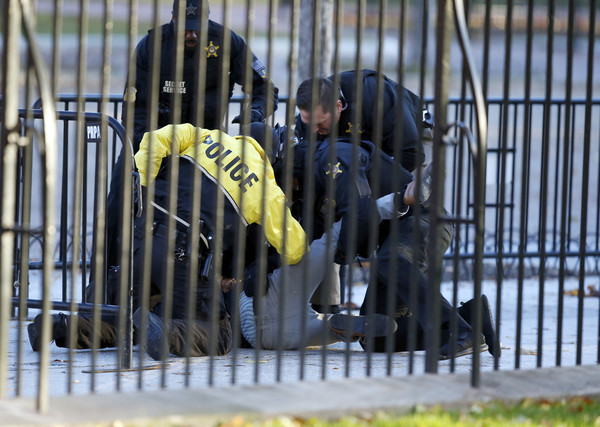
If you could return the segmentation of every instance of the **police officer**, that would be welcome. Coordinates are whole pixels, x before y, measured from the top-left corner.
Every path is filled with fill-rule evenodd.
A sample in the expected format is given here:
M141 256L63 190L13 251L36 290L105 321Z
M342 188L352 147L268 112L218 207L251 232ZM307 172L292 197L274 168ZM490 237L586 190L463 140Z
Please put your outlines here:
M135 106L133 143L135 151L144 133L151 130L149 108L151 108L150 96L154 90L158 89L158 106L151 106L158 109L158 128L175 123L190 123L208 129L218 129L227 110L229 99L224 100L224 105L220 105L220 84L227 85L230 98L236 84L243 86L246 69L246 54L250 55L252 59L251 67L252 83L250 122L264 121L267 113L267 105L270 101L274 112L277 108L278 90L271 82L266 73L266 68L250 50L243 39L234 32L209 19L204 22L201 17L202 9L202 0L181 0L181 4L185 7L185 28L183 66L183 75L180 81L175 76L176 60L176 21L180 0L173 0L173 19L159 29L151 29L139 43L136 49L136 71L134 85L125 89L125 99L133 101ZM150 87L153 61L160 58L160 75L157 88ZM201 71L205 76L206 82L202 99L197 99L197 80ZM227 81L221 82L221 68L224 57L229 59L230 67ZM176 92L181 98L181 117L173 117L174 103ZM204 117L200 118L201 122L196 124L196 107L204 101ZM206 55L206 70L198 70L198 55ZM207 26L207 46L200 46L200 33ZM154 37L161 36L160 52L153 52ZM226 36L229 40L229 52L224 52L224 42ZM233 122L240 121L238 115ZM122 121L126 123L125 113Z
M294 264L301 260L305 250L305 233L297 221L292 218L282 191L277 185L269 158L257 141L249 137L232 137L217 130L207 130L187 124L174 126L170 125L153 133L155 144L150 151L151 134L146 134L135 157L143 186L156 179L155 213L152 264L152 284L165 293L165 259L170 255L166 253L167 237L162 230L166 230L166 221L170 215L176 215L176 248L173 284L172 312L173 322L165 328L161 319L165 313L161 301L149 317L147 352L155 359L161 358L160 341L163 332L167 334L170 354L182 355L185 347L184 332L188 301L189 229L187 225L192 222L192 194L201 188L200 220L207 236L213 235L222 238L222 252L203 259L204 271L207 271L206 261L222 256L224 269L221 273L226 280L220 282L225 287L235 283L231 269L235 264L234 254L241 225L257 224L261 226L268 241L281 255L283 264ZM201 277L198 284L195 322L192 326L193 340L190 344L194 355L206 354L212 296L210 282L207 277ZM163 159L173 156L172 147L179 147L179 173L177 202L177 212L168 212L169 189L168 168ZM217 354L229 351L231 340L229 317L221 294L219 316L220 344ZM191 177L197 167L201 172L201 182L195 183ZM141 312L137 311L134 317L134 325L141 326ZM219 215L223 216L222 229L217 229ZM225 195L221 206L217 203L221 192ZM263 224L263 209L267 210ZM150 171L142 165L150 164Z
M418 244L413 243L413 227L420 227L422 236L427 236L429 223L426 215L414 216L411 205L415 203L413 175L368 141L361 141L357 153L357 167L353 169L354 144L347 138L340 138L334 143L325 137L316 147L314 167L309 166L312 162L306 156L311 151L298 145L295 154L295 169L298 173L315 172L315 199L319 202L316 211L335 210L335 218L342 221L340 236L337 242L335 261L343 265L353 261L356 255L367 258L374 254L377 261L377 276L368 284L376 289L369 289L360 313L365 315L370 297L375 299L375 312L388 314L388 290L390 286L396 291L396 299L393 309L397 323L407 314L402 312L406 306L414 314L423 332L435 326L448 329L452 318L456 316L457 331L455 352L448 341L440 349L440 360L473 353L472 327L460 316L456 314L447 300L440 295L441 305L440 325L431 325L427 301L429 283L426 274L426 240L422 239ZM400 189L395 216L400 216L396 235L390 235L390 218L384 218L373 207L374 200L383 195L396 192ZM411 307L410 290L410 280L413 264L417 264L417 304ZM399 322L397 335L396 350L402 350L406 342L406 330ZM379 239L374 246L369 240L373 220L379 228ZM384 172L376 194L371 184L376 173ZM335 197L333 201L327 199L327 182L333 180ZM444 229L443 252L451 240L451 226ZM376 156L380 162L376 171L373 166ZM388 277L392 264L395 272L394 277ZM335 143L335 156L333 161L330 152ZM354 241L350 241L351 227L356 237ZM398 176L398 184L393 183L393 176ZM356 215L356 223L351 220L353 211ZM481 352L488 347L483 343Z
M425 158L419 126L425 115L430 116L429 112L422 110L420 98L382 74L383 91L381 123L376 123L377 90L379 76L374 70L345 71L327 78L321 77L316 79L317 93L316 109L312 111L312 91L314 80L309 79L301 83L297 90L297 105L299 112L296 118L296 128L300 138L307 138L310 131L317 132L316 140L322 140L329 135L337 124L337 136L348 137L357 132L360 139L373 142L375 128L381 128L381 148L390 156L394 156L394 137L400 133L401 137L397 159L406 170L412 171L422 164ZM331 281L329 287L320 288L312 301L314 307L319 307L319 298L326 304L335 304L344 293L345 267L340 268L340 281ZM362 93L360 103L356 92L357 82L361 85ZM402 112L402 123L398 122L396 116L400 108ZM431 122L424 122L423 126L429 126ZM316 223L316 229L320 231L320 224ZM339 86L335 87L335 82L339 82ZM355 116L358 112L358 123Z
M252 79L250 122L264 122L267 112L268 103L272 103L272 111L277 110L278 90L267 76L265 67L249 48L244 40L234 32L211 20L202 21L203 0L173 0L173 20L157 29L151 29L136 47L136 71L133 86L125 87L124 100L134 102L133 133L133 148L135 153L145 132L151 131L150 108L158 109L157 129L173 123L190 123L208 129L218 129L227 111L228 103L236 84L242 86L242 90L248 90L244 85L247 54L252 58L250 71ZM117 162L111 181L108 199L107 218L106 264L108 268L119 263L119 215L122 198L122 177L124 166L123 151ZM180 80L176 79L176 20L180 3L185 9L185 27L183 65L183 74ZM151 87L153 61L160 59L160 73L157 87ZM198 95L197 80L200 74L204 75L206 81L202 99L195 99ZM221 64L227 56L229 63L229 73L226 81L222 81ZM220 84L228 85L228 98L221 105ZM200 31L207 27L207 46L199 46ZM180 98L181 117L174 117L176 93ZM206 70L198 70L199 55L206 55ZM200 102L204 102L204 115L197 124L197 109ZM154 40L157 35L161 37L160 52L153 52ZM158 95L158 105L152 105L150 98L154 90ZM127 124L127 105L123 109L122 123ZM223 47L226 36L229 42L229 51L225 52ZM240 116L236 116L232 122L240 122Z
M187 327L191 327L190 355L226 354L232 345L230 319L223 301L223 293L235 285L232 269L238 233L243 233L251 223L261 226L268 241L280 254L284 264L294 264L301 260L305 252L306 236L299 223L292 217L281 189L277 186L269 159L260 144L252 138L240 136L233 137L219 131L194 127L190 124L168 125L144 136L135 158L143 188L155 181L155 197L147 206L153 208L154 222L148 225L145 216L136 218L134 229L134 272L133 295L134 323L139 333L143 315L148 315L147 330L147 352L155 359L162 358L161 337L166 334L169 352L178 355L185 355ZM198 244L200 254L194 321L191 326L186 323L189 298L189 271L191 248L190 223L200 220L202 235ZM151 296L163 296L148 314L141 311L144 235L147 227L152 227ZM166 259L174 256L173 287L170 324L165 325ZM59 346L70 346L66 338L70 317L61 313L53 316L53 338ZM179 157L176 212L169 211L170 190L169 167L174 155ZM103 317L100 347L116 346L116 320ZM223 291L214 296L210 282L211 260L223 256L220 282ZM79 321L76 348L90 348L91 325L89 321ZM39 315L27 328L33 351L40 349L41 319ZM211 309L214 300L218 298L216 318L218 322L216 348L209 348L209 333L213 316ZM193 218L192 197L195 191L201 191L200 218ZM222 253L215 254L211 237L222 239ZM166 253L169 237L175 239L174 254ZM168 236L168 218L175 220L174 236ZM217 229L217 215L222 215L222 229ZM197 169L202 179L196 183L193 178Z
M425 158L420 130L420 126L429 127L431 123L430 119L424 121L424 117L431 117L430 112L422 109L420 97L385 76L381 76L383 85L382 123L376 123L377 89L379 76L375 71L366 69L357 71L345 71L327 78L323 77L317 78L317 95L316 110L312 112L311 94L312 94L313 79L308 79L301 83L297 90L297 106L300 112L296 119L296 125L300 137L306 137L310 131L309 126L313 126L312 131L318 133L318 139L322 139L330 134L337 123L339 137L347 137L357 132L360 139L373 142L375 128L381 127L381 149L390 156L394 157L394 137L401 131L399 163L408 171L412 171L422 164ZM357 78L362 86L362 96L360 104L356 94L356 84ZM397 111L402 108L402 123L397 123ZM355 118L356 111L359 115L358 123ZM339 86L335 87L334 82L339 82Z

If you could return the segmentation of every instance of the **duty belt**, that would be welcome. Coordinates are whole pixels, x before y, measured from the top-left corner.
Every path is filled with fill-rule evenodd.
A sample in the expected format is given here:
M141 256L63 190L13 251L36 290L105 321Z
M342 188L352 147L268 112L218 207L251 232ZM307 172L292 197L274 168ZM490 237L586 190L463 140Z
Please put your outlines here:
M212 253L211 243L213 236L205 222L199 219L198 257L199 261L198 267L201 279L208 281L211 277L214 270L214 257ZM175 243L174 250L174 256L177 260L182 261L191 255L191 231L190 224L186 221L170 212L154 202L152 202L153 207L171 217L177 222L174 232ZM155 221L153 225L153 234L166 238L168 237L167 232L167 226L161 222Z

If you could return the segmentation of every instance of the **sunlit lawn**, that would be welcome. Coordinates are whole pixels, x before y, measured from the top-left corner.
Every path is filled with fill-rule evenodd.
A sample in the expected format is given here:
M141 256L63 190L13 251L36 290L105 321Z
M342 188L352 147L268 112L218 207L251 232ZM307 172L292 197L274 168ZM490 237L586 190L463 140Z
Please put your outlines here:
M540 401L525 400L515 405L509 405L499 402L475 405L467 410L458 410L446 411L439 408L428 409L418 408L405 415L398 415L387 413L366 413L356 416L327 421L322 419L306 419L282 417L260 422L252 422L241 417L237 417L228 422L220 424L221 427L242 427L249 426L272 427L350 427L373 426L381 427L394 426L504 426L600 426L600 400L580 397L553 402L544 400Z

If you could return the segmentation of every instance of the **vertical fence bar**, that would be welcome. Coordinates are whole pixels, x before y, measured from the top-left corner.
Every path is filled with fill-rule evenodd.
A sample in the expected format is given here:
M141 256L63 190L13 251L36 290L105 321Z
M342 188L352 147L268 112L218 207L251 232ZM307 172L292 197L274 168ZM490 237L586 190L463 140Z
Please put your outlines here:
M0 324L0 399L6 398L6 383L8 376L8 341L9 321L11 314L11 308L9 302L13 280L12 262L14 255L14 236L10 229L14 224L16 177L16 156L13 164L2 162L0 166L2 181L0 203L2 220L0 254ZM19 129L19 121L17 113L18 105L18 82L20 70L16 64L19 64L19 41L21 30L21 12L18 0L7 0L2 3L3 35L2 76L1 121L0 158L4 159L6 155L16 148L12 147L20 138Z
M154 208L152 204L155 196L155 184L153 180L147 183L147 190L143 204L144 226L143 235L142 254L143 264L140 270L141 280L137 285L142 288L138 290L141 297L140 309L143 314L149 311L151 270L153 245L153 228L149 225L154 223ZM160 4L159 0L152 1L153 9L153 26L155 34L149 46L153 60L149 72L149 85L150 89L146 101L150 106L145 105L140 108L148 108L147 125L149 129L156 129L158 121L158 105L160 74L160 69L162 54L161 48L162 28L160 24ZM135 69L133 54L130 58L124 107L127 112L127 132L133 132L133 119L136 106L133 102L136 89L133 85L137 80L137 66ZM156 137L152 132L149 137L148 160L145 165L136 165L140 167L146 167L148 171L152 166L151 160L155 149ZM148 325L148 319L147 315L142 315L140 320L139 329L145 332ZM147 333L140 333L139 348L146 348L147 342ZM138 379L138 389L143 389L143 369L140 369ZM143 366L145 356L144 351L139 351L139 367ZM140 141L134 141L134 152L138 149ZM133 34L129 33L132 38Z
M267 76L273 76L273 69L274 55L276 50L273 43L275 36L277 20L277 13L278 5L280 4L278 0L269 0L268 22L267 35L268 46L267 53ZM282 238L282 253L286 254L286 248L288 244L288 233L284 231L287 230L287 219L285 215L285 210L288 207L282 207L282 215L284 219L281 224L281 230L284 230ZM272 153L274 144L279 144L279 141L273 140L273 132L266 132L264 144L265 153ZM282 341L279 340L276 350L276 355L278 368L276 374L276 378L280 380L282 361ZM274 120L274 107L271 102L268 102L266 108L266 115ZM263 219L267 218L267 203L265 196L263 204ZM267 174L269 163L264 161L263 178L265 178ZM271 93L274 89L270 84L267 89L267 99L271 99ZM288 285L286 278L283 278L282 289L285 290ZM267 283L266 273L263 283ZM267 159L270 159L269 154L266 155ZM288 268L286 263L284 269ZM276 183L280 186L281 183Z
M278 183L283 190L285 195L290 199L293 191L292 184L293 179L294 153L293 149L294 137L292 132L295 114L295 99L294 92L297 86L296 82L297 80L296 71L298 67L298 40L299 34L300 0L295 0L291 2L291 9L289 38L290 42L290 51L287 59L288 79L288 84L287 88L289 95L288 103L286 107L285 122L288 128L287 138L285 142L284 150L283 181ZM287 280L287 276L285 273L282 277L282 292L289 292L289 288L293 286L303 286L305 283L291 283ZM278 358L277 375L276 379L278 382L282 380L281 371L283 367L283 361L281 358L281 345L278 349ZM283 344L283 338L284 332L282 327L278 332L278 341ZM283 324L283 319L285 314L282 309L279 314L280 324ZM286 218L284 219L283 228L285 230L287 226ZM304 314L302 320L307 316Z
M315 222L313 216L313 206L315 202L315 196L314 192L315 184L315 167L314 162L316 146L316 134L313 130L316 124L314 114L311 115L308 125L309 132L308 137L308 149L304 156L305 166L308 162L308 167L304 168L303 173L302 192L303 190L302 205L302 226L308 236L312 236L315 226ZM311 99L310 112L315 111L318 105L318 90L317 85L318 79L314 78L319 75L319 61L321 54L321 34L320 29L321 13L322 9L321 4L321 0L314 0L312 4L308 2L313 7L310 11L313 25L310 37L306 38L306 34L302 35L302 30L307 28L301 28L300 41L312 41L313 48L310 60L309 75L301 78L313 78L311 88ZM305 347L300 348L299 380L304 380L305 376L306 354ZM306 315L303 311L301 334L306 335ZM302 294L303 300L307 299L307 282L302 283ZM305 18L307 11L305 7L304 13L301 12L301 18ZM301 42L299 55L302 55L303 51ZM306 269L311 269L310 263L307 263ZM308 248L308 239L306 244ZM309 18L306 22L310 22Z
M567 243L567 223L569 210L569 185L571 168L570 167L571 158L570 154L572 101L572 68L574 33L574 2L569 2L569 10L567 32L567 57L565 61L566 67L565 112L565 116L563 134L563 155L561 192L560 241L558 288L557 315L558 320L556 342L556 366L561 366L562 362L562 347L564 300L564 286ZM578 317L581 317L582 313L580 311Z
M578 312L583 314L584 306L583 301L585 289L584 284L586 274L588 205L591 149L592 102L593 92L594 57L596 22L596 0L590 0L588 36L587 71L585 106L584 131L584 142L582 162L582 175L584 179L582 180L581 201L581 210L579 253L579 267ZM580 365L582 361L583 323L583 316L578 316L577 327L577 341L576 364ZM597 226L596 228L596 235L600 234Z
M508 0L506 7L506 20L504 62L504 75L502 105L502 116L500 130L500 138L497 164L499 177L499 186L497 198L497 208L496 251L496 285L498 290L502 290L504 278L504 262L505 214L506 170L507 143L509 128L509 111L510 81L512 57L513 4L512 0ZM501 291L497 294L501 299ZM502 302L499 298L500 307Z
M441 270L441 258L437 253L435 242L440 238L440 216L442 200L442 177L441 168L444 163L443 150L443 136L446 131L447 110L449 79L449 57L451 34L452 5L450 1L438 0L437 7L435 85L435 105L434 112L436 119L434 130L434 139L432 163L432 183L430 233L430 237L427 250L429 266L429 287L428 291L430 327L426 332L426 350L425 371L429 373L437 373L440 343L440 292Z
M459 105L456 105L453 116L455 122L466 123L466 115L467 101L466 101L468 82L468 64L466 58L463 57L461 74L462 76L459 100ZM455 313L458 301L458 278L456 273L453 282L451 303ZM458 172L459 179L454 182L458 181L458 186L453 186L456 190L457 197L453 201L462 197L462 183L463 181L461 172ZM457 330L457 316L453 316L451 320L449 328L452 334L456 334ZM465 1L465 20L468 28L470 13L470 1ZM458 128L454 133L459 133L460 142L458 148L459 152L462 153L463 143L465 136ZM450 372L455 372L455 358L450 361ZM458 211L454 210L455 216L460 219L460 207ZM456 230L454 238L458 243L460 240ZM460 227L460 223L453 226ZM455 261L455 269L458 265ZM453 151L456 155L456 150Z
M538 247L540 252L538 293L538 306L543 308L546 271L546 245L548 189L550 137L550 126L552 114L551 105L553 75L552 71L555 11L555 0L550 0L547 13L548 20L546 62L546 87L544 104L541 169L540 208L539 219L540 227ZM518 293L517 327L517 336L515 352L515 368L520 369L520 356L522 325L523 290L521 286ZM543 343L543 312L538 309L538 337L537 348L538 366L541 366Z
M377 76L374 117L375 128L372 133L372 141L377 149L382 149L383 103L383 92L384 88L383 71L384 41L384 35L385 17L387 10L387 0L380 0L378 4L380 9L379 12L377 29L378 33L377 56L377 62L376 66ZM382 165L380 156L375 156L371 167L373 171L370 182L371 190L374 194L381 195L381 179ZM370 223L369 241L368 244L370 254L375 250L379 237L379 228L375 221ZM374 340L368 340L364 349L366 352L366 375L370 376L372 372L372 360L374 348ZM377 278L379 268L377 257L372 257L370 265L370 273ZM370 298L367 305L367 314L375 313L375 298ZM373 332L373 328L370 323L367 327L367 333ZM376 216L376 207L372 206L371 211L371 215ZM375 284L374 278L369 281Z
M43 292L44 298L43 307L42 338L50 337L49 311L50 307L50 292L53 266L52 251L56 230L53 205L54 199L56 164L56 114L52 95L50 82L41 53L34 37L35 33L33 21L35 14L30 8L30 3L22 1L20 5L23 15L23 28L25 36L29 43L30 55L42 98L44 123L43 128L43 140L39 141L38 149L40 154L42 171L43 204L44 208L43 217ZM37 407L40 412L47 412L49 403L48 389L49 391L48 374L49 350L46 344L40 351L40 368ZM16 152L18 139L12 138L9 133L7 140L8 144L3 154L4 167L9 166L9 173L4 175L3 181L15 190L14 180L16 176L12 170L17 163ZM12 252L12 244L3 240L10 237L13 242L11 233L5 233L2 237L2 248L6 247ZM9 194L5 191L3 195L3 201L8 201L8 206L14 208L11 204L14 200L14 194ZM6 228L3 211L3 229L11 229L16 224L10 224ZM18 87L17 81L11 83ZM13 209L8 209L9 215Z
M367 9L367 5L366 0L357 0L356 41L356 52L353 62L354 69L357 70L355 80L352 84L354 92L355 108L351 115L352 125L354 128L350 135L352 146L350 173L356 177L358 172L359 164L360 131L358 128L362 120L363 108L363 80L359 77L362 66L362 56L365 43L365 29ZM358 225L358 194L355 188L350 193L348 198L349 214L343 219L350 224L350 230L348 234L345 259L355 259L357 251ZM371 271L367 288L367 295L371 295L369 299L374 299L375 293L376 271ZM346 375L349 376L350 370L350 361L351 357L349 344L346 348L347 360ZM348 267L350 282L352 282L353 275L355 267L353 263L349 263ZM331 150L330 157L332 164L335 158L335 150ZM366 372L370 372L369 360L366 365ZM333 182L333 174L331 174L331 180L334 186L339 184Z
M470 46L470 42L465 19L465 12L463 3L459 0L454 0L454 17L463 54L467 60L469 75L470 88L474 100L475 116L477 128L477 139L470 147L473 160L474 182L474 217L476 232L474 247L475 251L473 272L474 286L474 303L477 308L481 305L481 287L482 277L485 216L486 165L487 159L487 117L481 84L476 69ZM472 361L471 385L477 388L480 384L480 359L479 346L481 342L480 336L482 316L481 310L475 310L475 318L472 326L476 333L473 342L475 350Z
M161 369L161 388L167 388L167 362L170 345L169 334L164 333L167 328L172 329L174 294L174 287L175 255L174 257L176 243L175 236L177 223L175 219L178 203L179 173L180 169L179 158L179 142L176 138L176 130L174 125L171 135L171 153L168 171L168 193L166 210L170 213L167 217L166 232L166 256L164 268L164 289L161 289L163 309L161 315L161 319L165 328L161 337L160 349ZM183 79L184 67L183 67L186 14L185 1L179 0L177 7L173 9L175 51L172 71L176 87ZM183 111L182 104L182 93L176 88L171 105L173 124L178 125L182 120ZM213 328L209 334L209 348L215 348L211 345L216 336ZM212 357L211 359L211 373L212 371Z
M425 82L427 74L427 57L429 41L429 0L422 1L422 25L419 64L420 75L419 76L419 96L423 97L425 92ZM418 326L417 319L418 313L413 313L409 323L408 343L409 359L408 374L414 374L415 354L417 347L417 340ZM405 73L404 42L406 39L406 25L407 19L405 15L408 9L406 5L406 1L403 1L402 25L401 27L398 68L399 85L404 86ZM416 267L411 269L410 278L410 296L409 307L418 307L417 300L417 274ZM394 143L394 157L400 157L403 133L399 131ZM392 248L397 244L398 236L397 229L399 225L397 221L393 221L390 233ZM396 121L401 129L403 121L403 108L399 108L396 115ZM397 282L389 289L392 295L397 292ZM419 227L415 227L415 239L422 238L418 234ZM390 274L399 272L394 272L392 266L390 266ZM395 182L399 181L399 177L395 177ZM422 127L418 127L419 131L422 131ZM417 165L417 170L420 166L421 165Z
M522 177L520 205L518 261L518 270L517 277L518 289L522 290L524 283L524 257L527 250L528 236L527 237L528 226L529 190L530 168L531 161L530 157L531 149L530 129L531 111L531 104L530 100L531 92L532 41L533 37L532 29L533 23L534 7L533 0L528 0L526 61L525 70L525 87L523 129ZM497 322L498 337L500 336L501 324ZM495 359L495 370L499 365L499 361ZM497 320L501 314L497 312ZM499 341L495 344L499 345Z
M82 208L81 204L88 200L85 196L82 200L82 187L88 182L83 176L85 146L83 139L84 129L83 120L83 112L81 108L75 108L78 110L75 137L75 145L73 199L73 240L71 274L71 319L74 319L75 299L76 278L79 270L78 266L79 236L83 234L82 245L86 245L85 232L86 227L82 220ZM81 58L79 58L78 67L78 85L77 106L84 106L81 96L81 90L84 86L85 76L85 69L82 65ZM74 352L71 347L68 352L67 392L72 394L74 356ZM62 20L62 0L55 13L55 21L54 35L56 41L60 33ZM68 332L69 342L75 342L76 330L78 322L76 320L71 322ZM67 154L69 151L69 143L63 143L63 170L69 171ZM59 66L59 50L54 51L54 78L58 80ZM83 264L82 298L85 298L85 276L86 268ZM63 185L63 202L60 207L66 211L66 189ZM81 253L82 264L86 263L85 246L82 246ZM63 125L64 139L68 141L68 124ZM64 218L61 223L61 232L67 222ZM63 182L67 181L63 174ZM80 29L80 34L84 30ZM61 236L61 241L65 237Z

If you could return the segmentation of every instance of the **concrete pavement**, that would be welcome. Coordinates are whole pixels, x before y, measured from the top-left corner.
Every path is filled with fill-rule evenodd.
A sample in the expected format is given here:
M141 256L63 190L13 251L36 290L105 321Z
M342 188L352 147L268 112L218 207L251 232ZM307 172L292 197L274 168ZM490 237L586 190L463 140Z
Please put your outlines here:
M494 401L517 402L525 398L557 400L573 396L600 397L600 365L559 368L547 368L532 370L486 372L479 388L472 388L469 374L418 375L405 377L366 378L351 378L320 382L299 382L292 384L285 383L194 389L102 394L87 396L82 395L52 398L49 411L43 414L36 412L34 399L19 399L11 401L0 401L0 420L3 426L59 425L63 426L140 424L145 425L217 425L241 416L248 420L258 420L280 416L297 417L304 419L315 417L337 418L343 416L372 414L381 410L405 413L416 407L442 406L447 409L468 408L477 403Z
M221 357L191 359L188 367L185 359L172 357L162 367L136 347L133 354L134 369L117 373L117 352L111 349L97 352L94 366L91 351L76 351L70 363L68 350L51 345L49 366L50 412L40 415L35 409L39 369L39 354L31 352L23 324L11 321L8 378L5 390L7 399L0 402L0 425L37 425L44 424L73 425L107 423L117 420L183 416L197 418L194 424L209 425L241 413L257 418L284 414L302 416L334 416L381 409L404 411L418 405L468 406L477 401L501 400L517 400L527 397L556 398L573 395L600 395L600 369L598 365L598 335L599 301L597 297L584 297L581 340L578 336L578 298L565 294L559 295L557 281L545 281L543 288L542 324L538 315L540 291L539 282L534 279L523 282L523 309L519 326L516 320L517 282L505 280L502 285L499 330L504 352L496 367L492 356L487 352L481 355L481 389L470 388L471 356L440 362L437 375L424 374L425 352L416 352L411 360L409 353L367 354L356 344L339 343L331 347L282 352L241 349ZM496 312L497 282L483 282L483 290ZM457 304L472 297L472 284L464 282L457 287ZM365 287L355 286L355 301L361 301ZM441 291L451 300L452 286L445 282ZM565 291L576 289L577 280L565 281ZM564 309L560 317L557 308L561 298ZM588 283L598 285L598 277L591 276ZM556 345L559 329L561 346ZM542 346L537 346L540 330ZM580 367L576 357L579 353L581 357ZM520 327L520 341L516 336ZM22 358L19 364L19 346Z

